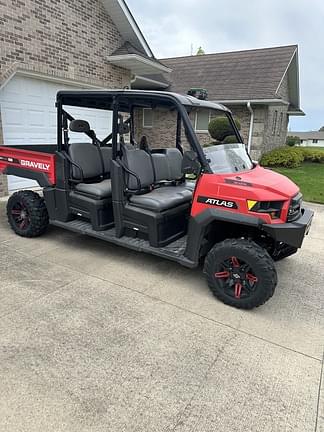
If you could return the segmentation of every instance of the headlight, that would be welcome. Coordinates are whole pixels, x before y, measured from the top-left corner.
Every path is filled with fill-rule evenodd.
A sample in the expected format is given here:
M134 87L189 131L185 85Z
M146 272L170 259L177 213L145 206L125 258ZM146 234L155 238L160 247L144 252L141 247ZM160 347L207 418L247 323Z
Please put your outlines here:
M300 216L302 204L302 199L303 197L301 193L299 193L293 197L290 204L288 212L287 222L291 222L295 220Z
M281 212L284 202L285 201L263 201L265 202L260 201L260 202L253 200L247 200L247 206L249 211L260 213L265 213L270 215L272 219L276 219L280 218Z

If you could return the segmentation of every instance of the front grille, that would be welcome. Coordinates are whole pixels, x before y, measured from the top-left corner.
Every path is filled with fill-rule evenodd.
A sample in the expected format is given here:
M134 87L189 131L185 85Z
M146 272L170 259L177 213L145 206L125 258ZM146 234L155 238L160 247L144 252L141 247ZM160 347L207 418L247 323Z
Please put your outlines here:
M302 195L303 194L299 193L297 195L292 198L289 208L288 213L287 222L291 222L295 220L300 216L301 212L302 199Z

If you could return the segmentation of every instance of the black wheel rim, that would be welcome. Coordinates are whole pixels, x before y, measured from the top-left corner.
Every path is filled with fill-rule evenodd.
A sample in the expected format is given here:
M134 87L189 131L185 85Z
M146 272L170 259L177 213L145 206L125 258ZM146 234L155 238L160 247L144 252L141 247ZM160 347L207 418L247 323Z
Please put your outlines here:
M30 224L30 219L28 211L25 205L21 202L16 202L18 203L15 203L11 210L11 213L12 219L14 223L18 229L23 231L27 229L29 229L28 228Z
M250 297L257 288L258 279L250 265L243 260L236 257L235 255L226 259L219 264L217 271L214 276L217 283L224 292L227 295L238 300Z

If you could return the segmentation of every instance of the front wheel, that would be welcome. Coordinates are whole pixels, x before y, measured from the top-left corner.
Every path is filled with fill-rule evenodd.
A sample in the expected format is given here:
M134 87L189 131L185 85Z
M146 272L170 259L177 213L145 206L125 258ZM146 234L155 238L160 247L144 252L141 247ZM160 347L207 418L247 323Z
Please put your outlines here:
M269 255L267 251L252 241L244 239L228 239L215 245L208 254L205 261L204 271L207 277L208 284L214 296L227 304L237 308L250 309L257 307L265 303L273 295L277 282L277 275L273 260Z

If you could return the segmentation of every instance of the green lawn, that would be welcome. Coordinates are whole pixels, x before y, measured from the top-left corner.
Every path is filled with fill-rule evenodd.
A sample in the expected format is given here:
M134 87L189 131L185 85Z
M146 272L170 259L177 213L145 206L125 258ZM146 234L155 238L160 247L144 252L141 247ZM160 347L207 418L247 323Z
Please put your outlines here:
M272 168L276 171L288 177L295 183L299 186L303 195L303 200L324 204L324 164L304 162L301 167L295 168Z

